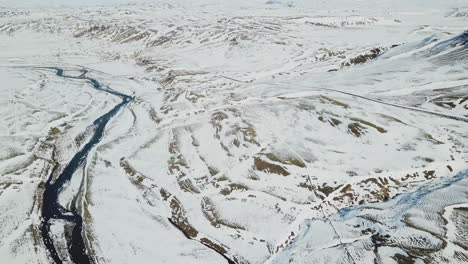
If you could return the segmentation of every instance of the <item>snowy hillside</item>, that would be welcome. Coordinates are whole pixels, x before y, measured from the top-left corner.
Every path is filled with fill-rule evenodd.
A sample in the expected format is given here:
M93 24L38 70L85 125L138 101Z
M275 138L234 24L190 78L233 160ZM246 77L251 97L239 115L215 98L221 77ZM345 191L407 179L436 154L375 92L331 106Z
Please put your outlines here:
M0 263L308 263L468 263L468 5L467 1L377 0L368 1L218 0L186 1L20 1L0 0L0 235Z

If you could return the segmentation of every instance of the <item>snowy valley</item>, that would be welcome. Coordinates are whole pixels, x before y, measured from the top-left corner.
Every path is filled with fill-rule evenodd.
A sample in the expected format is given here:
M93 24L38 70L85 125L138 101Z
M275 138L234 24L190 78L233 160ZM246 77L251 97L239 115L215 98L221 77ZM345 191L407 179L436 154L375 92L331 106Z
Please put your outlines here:
M328 1L217 1L84 1L71 3L0 0L0 263L251 263L468 263L468 1L381 0L363 1L332 0Z

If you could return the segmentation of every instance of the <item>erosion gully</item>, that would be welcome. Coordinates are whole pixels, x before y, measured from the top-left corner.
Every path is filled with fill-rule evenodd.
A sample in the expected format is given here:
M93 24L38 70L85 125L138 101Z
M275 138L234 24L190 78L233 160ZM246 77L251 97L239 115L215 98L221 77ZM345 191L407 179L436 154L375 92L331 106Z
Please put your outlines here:
M54 180L54 176L59 168L58 164L55 165L48 179L45 184L45 189L43 197L43 204L42 213L43 219L41 227L41 232L44 243L51 257L56 264L63 263L54 244L54 237L51 233L51 226L54 221L65 221L67 226L65 234L68 251L71 260L75 263L83 264L94 263L93 259L89 256L84 242L83 219L79 211L78 198L83 187L83 183L84 179L81 180L80 190L74 194L74 198L69 208L66 208L59 203L58 199L66 184L69 183L73 176L79 177L79 173L75 173L86 161L88 155L93 148L100 142L103 137L106 126L113 117L133 99L132 97L112 90L108 87L103 85L95 79L86 76L87 71L83 70L80 76L74 76L66 75L61 68L50 67L46 69L55 71L57 76L68 79L77 79L86 81L90 83L94 89L122 98L122 102L116 105L108 112L101 116L92 123L93 133L88 142L76 153L65 167Z

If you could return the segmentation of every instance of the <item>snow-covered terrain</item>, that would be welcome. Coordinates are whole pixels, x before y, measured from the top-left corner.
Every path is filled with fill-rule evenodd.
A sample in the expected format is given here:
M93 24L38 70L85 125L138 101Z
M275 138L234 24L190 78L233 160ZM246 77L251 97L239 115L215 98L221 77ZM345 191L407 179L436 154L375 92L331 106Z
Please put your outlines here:
M467 0L429 1L418 0L322 1L267 0L135 1L26 1L0 0L0 263L362 263L468 263L468 4Z

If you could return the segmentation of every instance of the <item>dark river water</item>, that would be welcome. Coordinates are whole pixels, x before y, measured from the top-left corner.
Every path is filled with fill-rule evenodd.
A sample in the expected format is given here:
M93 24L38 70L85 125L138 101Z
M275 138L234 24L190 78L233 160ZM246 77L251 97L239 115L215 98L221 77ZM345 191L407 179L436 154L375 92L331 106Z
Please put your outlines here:
M50 232L50 228L53 220L61 220L66 222L66 229L65 233L69 256L74 263L84 264L93 263L93 261L88 254L83 237L83 219L77 207L78 199L78 193L74 193L74 198L69 209L62 206L58 201L59 194L70 181L72 177L82 177L81 173L74 173L86 162L89 152L102 140L106 126L111 119L124 107L132 100L132 97L112 90L94 79L86 76L87 72L84 70L80 76L72 76L66 75L63 69L57 68L47 68L56 71L57 76L68 79L80 79L90 83L97 91L104 92L120 97L122 101L92 123L93 131L89 141L76 153L54 181L52 178L59 166L55 166L46 183L43 198L43 210L42 208L43 221L41 227L41 231L44 243L51 256L55 263L63 263L54 245L54 237Z

